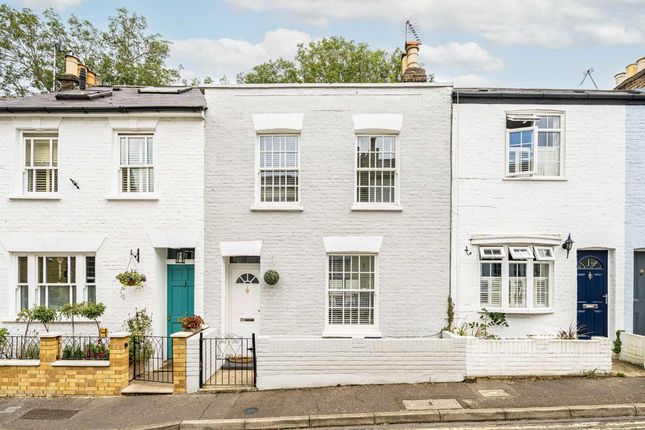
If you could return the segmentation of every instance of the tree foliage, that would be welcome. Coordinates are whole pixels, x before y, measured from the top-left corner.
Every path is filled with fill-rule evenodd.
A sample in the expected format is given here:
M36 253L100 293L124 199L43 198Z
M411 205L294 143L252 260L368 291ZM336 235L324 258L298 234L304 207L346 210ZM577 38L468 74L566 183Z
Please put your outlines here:
M127 85L167 85L179 79L179 70L164 65L169 56L170 43L158 34L149 34L145 17L130 12L124 8L116 9L116 15L108 18L107 29L103 31L98 29L90 22L71 15L66 22L50 8L39 15L28 9L15 9L5 4L0 4L0 95L19 96L51 89L54 77L52 69L55 42L61 41L65 50L75 55L91 69L100 75L105 83ZM57 52L57 73L64 73L64 53Z
M401 49L396 49L390 52L381 49L373 50L365 43L360 43L340 37L332 37L310 42L309 45L299 44L294 60L279 58L257 65L247 73L238 75L237 79L239 83L378 83L401 82Z

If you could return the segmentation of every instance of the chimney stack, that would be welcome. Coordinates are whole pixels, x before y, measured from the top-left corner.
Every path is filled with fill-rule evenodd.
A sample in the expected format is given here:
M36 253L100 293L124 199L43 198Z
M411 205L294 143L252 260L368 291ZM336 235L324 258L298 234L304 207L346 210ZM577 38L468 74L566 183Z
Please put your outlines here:
M419 64L418 55L420 42L416 41L406 41L405 48L405 52L402 57L402 82L427 82L427 75L425 70Z
M59 75L56 77L59 84L59 91L67 91L77 89L83 90L89 87L102 84L101 78L83 64L80 61L77 57L68 54L65 58L65 74Z

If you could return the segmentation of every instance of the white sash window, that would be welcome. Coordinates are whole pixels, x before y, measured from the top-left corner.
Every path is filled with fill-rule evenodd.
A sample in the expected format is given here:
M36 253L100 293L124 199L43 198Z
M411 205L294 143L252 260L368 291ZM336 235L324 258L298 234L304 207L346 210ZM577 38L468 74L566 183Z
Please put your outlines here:
M58 192L58 134L54 133L27 133L23 134L24 150L23 193L53 193Z
M154 192L153 142L153 135L119 135L120 159L120 191L123 193L137 193Z

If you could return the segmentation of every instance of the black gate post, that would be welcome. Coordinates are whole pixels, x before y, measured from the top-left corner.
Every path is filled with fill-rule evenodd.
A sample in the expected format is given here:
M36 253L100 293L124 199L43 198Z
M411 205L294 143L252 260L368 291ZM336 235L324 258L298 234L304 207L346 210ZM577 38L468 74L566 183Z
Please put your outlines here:
M136 356L137 358L136 346L137 344L135 335L130 338L132 344L133 354L131 358L130 358L133 362L133 371L132 380L135 380L137 375L137 361Z
M203 389L203 332L200 332L199 349L199 387Z
M257 380L257 361L256 348L255 333L253 333L252 336L252 342L253 362L254 382L254 386L256 386Z

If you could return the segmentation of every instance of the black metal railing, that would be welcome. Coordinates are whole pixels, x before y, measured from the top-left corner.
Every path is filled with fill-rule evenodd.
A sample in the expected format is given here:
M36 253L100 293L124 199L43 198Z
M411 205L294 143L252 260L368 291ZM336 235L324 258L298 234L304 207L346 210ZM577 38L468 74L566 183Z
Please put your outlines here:
M130 379L133 380L153 382L172 383L173 379L172 338L160 336L132 336L130 339L129 349L130 359Z
M0 359L40 359L40 339L36 336L7 336L0 339Z
M251 338L230 337L226 338L202 338L200 342L200 382L202 387L213 386L255 386L257 370L256 365L255 336L254 333Z
M59 360L109 360L109 338L104 338L93 336L63 336L60 342Z

